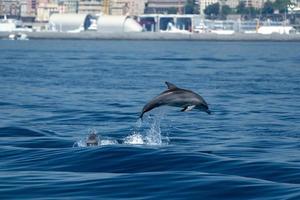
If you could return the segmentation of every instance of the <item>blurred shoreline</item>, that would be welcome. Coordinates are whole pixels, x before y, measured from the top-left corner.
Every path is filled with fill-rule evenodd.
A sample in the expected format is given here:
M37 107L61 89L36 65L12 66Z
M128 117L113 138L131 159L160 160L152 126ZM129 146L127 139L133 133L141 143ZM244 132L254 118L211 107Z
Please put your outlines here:
M202 34L195 33L187 34L177 33L155 32L126 33L111 33L89 32L70 33L66 32L22 32L27 35L29 39L54 39L77 40L177 40L212 41L300 41L300 34L274 34L276 33L266 35L254 33L255 34L236 33L228 35L217 34L213 33L200 33ZM0 39L9 39L9 34L16 34L20 32L0 32Z

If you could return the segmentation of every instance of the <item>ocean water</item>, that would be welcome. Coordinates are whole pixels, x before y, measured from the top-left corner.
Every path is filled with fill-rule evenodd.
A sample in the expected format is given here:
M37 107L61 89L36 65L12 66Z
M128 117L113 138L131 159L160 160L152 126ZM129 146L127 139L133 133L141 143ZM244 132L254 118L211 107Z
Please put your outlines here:
M270 42L213 42L169 41L91 41L33 40L31 41L0 41L0 199L184 199L229 199L296 200L300 198L300 43ZM190 89L202 95L212 111L212 115L197 111L181 112L179 108L164 107L158 108L146 114L143 120L138 119L142 107L152 98L166 89L164 81L169 81L180 87ZM86 146L86 139L91 132L96 132L100 139L99 146Z

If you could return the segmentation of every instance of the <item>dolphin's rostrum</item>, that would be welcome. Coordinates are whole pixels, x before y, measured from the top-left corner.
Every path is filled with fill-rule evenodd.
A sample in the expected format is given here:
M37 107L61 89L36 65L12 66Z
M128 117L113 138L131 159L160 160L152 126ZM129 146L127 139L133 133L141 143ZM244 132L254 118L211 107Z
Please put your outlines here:
M205 101L201 96L192 91L184 89L179 88L173 84L169 82L165 82L168 88L167 90L163 92L159 95L155 97L149 102L145 105L141 113L140 118L142 118L144 114L145 113L157 107L166 105L171 106L184 108L180 111L189 111L193 109L194 108L205 112L209 114L211 113L206 102Z
M96 133L94 132L92 132L88 137L86 141L86 145L89 146L97 146L99 143L100 142L98 137Z

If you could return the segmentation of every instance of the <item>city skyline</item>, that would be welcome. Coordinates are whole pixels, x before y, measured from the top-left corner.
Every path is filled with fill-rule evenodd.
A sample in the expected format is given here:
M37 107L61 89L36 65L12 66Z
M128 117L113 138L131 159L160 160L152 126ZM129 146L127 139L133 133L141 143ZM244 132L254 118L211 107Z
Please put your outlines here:
M200 15L204 15L204 10L210 5L217 3L221 5L226 5L232 9L236 8L240 2L244 2L246 7L252 7L256 9L262 8L266 0L226 0L228 1L220 0L194 0L190 1L186 0L0 0L0 16L6 15L15 18L30 18L34 21L45 21L49 20L50 15L54 13L72 13L95 14L99 14L101 13L115 15L140 15L146 13L148 14L159 13L165 14L170 13L184 14L184 7L188 2L192 2L194 6ZM295 6L299 5L299 0L294 0Z

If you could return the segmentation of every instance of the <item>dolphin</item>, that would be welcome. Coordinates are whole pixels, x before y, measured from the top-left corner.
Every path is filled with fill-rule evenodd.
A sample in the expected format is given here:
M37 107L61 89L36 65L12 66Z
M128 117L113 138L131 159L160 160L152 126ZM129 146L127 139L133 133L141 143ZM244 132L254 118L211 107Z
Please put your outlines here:
M176 107L180 107L182 108L182 112L191 110L194 108L207 113L211 115L211 112L208 107L208 105L204 99L201 96L194 92L186 89L182 89L173 84L169 82L165 82L168 88L168 89L157 96L155 97L143 107L142 111L140 115L141 119L145 113L157 107L163 106L166 105Z
M88 137L86 141L86 145L89 146L97 146L99 142L99 139L96 133L91 133Z

